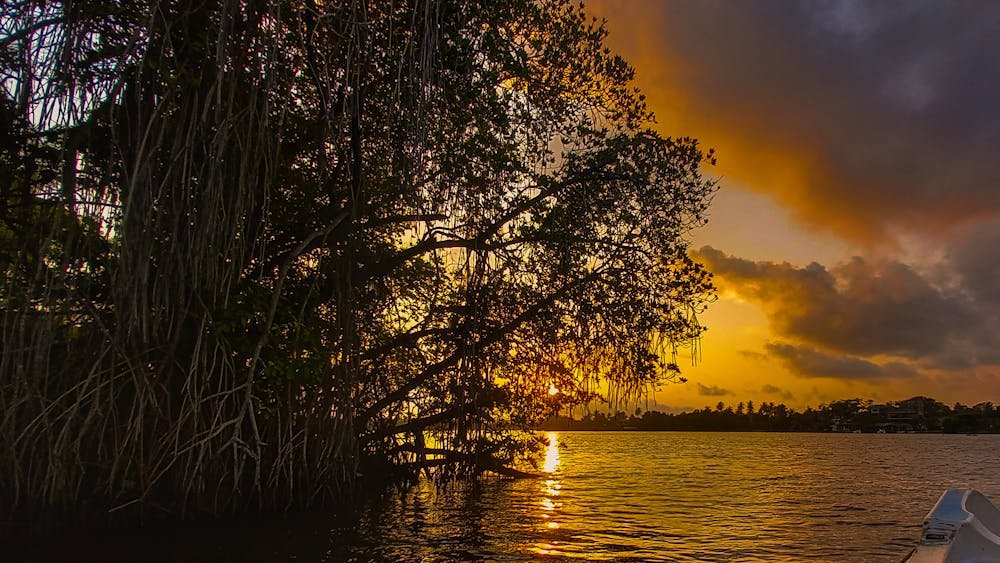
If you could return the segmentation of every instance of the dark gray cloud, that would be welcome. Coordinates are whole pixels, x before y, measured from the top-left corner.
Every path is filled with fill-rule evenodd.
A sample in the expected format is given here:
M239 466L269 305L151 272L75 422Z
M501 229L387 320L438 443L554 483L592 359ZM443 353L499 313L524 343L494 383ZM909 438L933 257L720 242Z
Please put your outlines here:
M948 246L948 266L957 278L960 285L975 302L995 310L1000 309L1000 221L985 221L969 225L959 231Z
M761 393L768 395L775 395L786 401L794 399L794 395L791 392L770 384L765 384L760 389Z
M697 385L698 394L704 396L717 397L733 395L732 391L728 389L725 389L715 385L709 386L699 383Z
M767 343L766 348L769 353L783 362L795 374L804 377L824 377L842 379L874 379L908 377L918 376L918 372L911 366L900 362L889 362L881 364L854 356L829 354L810 347L785 343Z
M768 359L767 355L760 352L755 351L751 350L739 350L738 353L745 358L755 361L765 361Z
M666 133L697 136L705 145L719 147L723 188L739 185L771 196L803 225L861 243L866 255L908 250L908 258L856 259L836 265L749 261L705 247L700 256L722 285L763 308L777 341L768 352L803 375L870 379L912 376L912 370L981 373L984 366L1000 365L1000 157L1000 2L985 0L871 2L860 0L753 0L673 0L669 2L590 0L597 13L608 18L612 44L632 62ZM926 256L914 249L915 239L928 245Z
M858 257L830 269L816 263L801 267L786 263L753 261L731 256L710 247L701 248L696 254L716 275L720 285L761 306L776 335L788 341L827 353L828 357L821 358L805 349L778 347L769 351L800 367L811 366L828 375L836 368L847 377L874 377L883 374L878 364L853 361L849 357L892 356L913 360L927 367L958 368L1000 361L1000 334L994 313L1000 300L990 304L985 301L989 296L1000 297L996 287L998 268L979 266L984 253L1000 253L1000 232L997 228L998 244L988 250L968 250L968 256L957 252L948 266L958 283L949 285L933 282L910 266L894 260L867 261ZM847 358L840 364L832 362L839 357Z
M723 146L722 163L729 157L740 161L733 174L750 178L750 188L775 195L807 224L822 226L858 240L886 241L899 231L939 234L967 221L1000 213L1000 160L994 156L1000 144L1000 3L990 0L866 2L843 0L792 2L785 0L730 1L726 0L676 0L652 4L607 0L596 2L599 11L609 17L614 41L617 29L632 31L618 40L626 54L634 56L640 77L646 69L676 95L658 97L664 115L682 115L679 133L699 135L706 144ZM740 153L745 149L785 156L801 174L789 181L755 182L752 176L761 163Z

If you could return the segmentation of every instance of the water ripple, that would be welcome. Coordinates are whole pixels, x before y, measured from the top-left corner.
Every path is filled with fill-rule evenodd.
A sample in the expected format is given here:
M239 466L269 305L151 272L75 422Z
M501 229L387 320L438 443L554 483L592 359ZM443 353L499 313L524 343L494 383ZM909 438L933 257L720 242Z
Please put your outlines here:
M465 555L493 559L522 555L554 559L700 561L898 561L916 539L921 519L947 485L972 485L1000 499L1000 462L988 453L1000 444L1000 437L983 436L972 450L960 437L932 435L719 434L706 433L579 433L552 435L557 462L545 483L527 481L486 483L476 488L480 506L488 506L489 516L471 519L461 486L446 494L425 494L425 503L382 518L384 524L366 532L407 549L385 551L384 555L405 560L431 545L433 554L444 551L434 534L446 535L458 545L474 535L479 541L465 543ZM421 510L425 519L441 522L438 528L421 527L412 535L393 518L412 518L406 510Z
M438 488L427 483L370 500L346 514L324 517L314 516L237 530L200 530L134 542L140 553L127 552L124 540L112 549L94 543L92 560L85 544L76 546L78 561L285 561L308 562L347 561L523 561L534 560L779 562L783 561L896 562L913 547L922 519L947 486L972 486L1000 501L1000 436L988 436L900 435L737 433L570 433L553 434L545 462L545 480L496 480Z

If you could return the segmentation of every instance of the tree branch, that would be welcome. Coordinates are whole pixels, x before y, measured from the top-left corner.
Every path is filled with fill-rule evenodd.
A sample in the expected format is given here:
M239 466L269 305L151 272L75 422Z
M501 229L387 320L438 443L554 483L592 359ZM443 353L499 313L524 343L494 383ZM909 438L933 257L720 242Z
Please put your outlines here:
M480 339L474 344L474 348L482 348L494 344L545 308L577 287L594 280L603 275L604 271L599 269L563 286L545 298L530 306L509 322ZM373 418L376 413L395 403L406 399L410 392L437 375L456 364L464 357L463 351L459 350L447 357L425 368L422 372L367 408L359 417L362 425Z

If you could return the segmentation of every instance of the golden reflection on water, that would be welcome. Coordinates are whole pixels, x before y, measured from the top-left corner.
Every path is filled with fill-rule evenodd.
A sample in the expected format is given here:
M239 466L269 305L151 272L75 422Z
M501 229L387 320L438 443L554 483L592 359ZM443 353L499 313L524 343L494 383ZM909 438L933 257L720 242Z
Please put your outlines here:
M560 527L560 509L563 503L557 499L560 495L561 483L556 477L556 470L560 467L559 444L559 437L557 432L548 432L546 436L548 444L542 469L547 476L541 489L540 504L541 508L540 515L542 522L542 529L546 532L557 532ZM564 554L559 548L559 542L556 538L544 535L535 543L534 550L536 554L550 556L559 556Z
M558 432L548 432L547 435L548 442L543 469L544 473L554 473L560 462L558 443Z
M493 480L442 486L429 479L395 497L366 505L359 524L336 522L334 535L309 531L309 538L333 538L333 560L431 560L446 561L506 559L676 561L828 561L867 563L899 560L920 538L920 521L944 487L958 477L1000 499L1000 462L994 452L1000 450L1000 436L878 435L831 434L634 432L541 432L538 436L537 479ZM321 541L307 559L323 559L331 545Z

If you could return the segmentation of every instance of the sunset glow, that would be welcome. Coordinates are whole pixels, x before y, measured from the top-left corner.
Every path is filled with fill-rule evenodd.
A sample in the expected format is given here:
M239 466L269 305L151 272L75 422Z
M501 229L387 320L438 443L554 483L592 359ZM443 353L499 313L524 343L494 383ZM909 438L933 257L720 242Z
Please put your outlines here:
M276 0L18 0L0 8L0 413L0 552L4 561L237 560L258 563L276 560L899 561L1000 561L1000 154L1000 0L473 0L284 2Z
M543 467L543 471L550 474L555 472L560 463L558 440L558 433L553 432L549 432L545 435L548 441L548 445L545 453L545 457Z
M1000 239L1000 165L994 157L1000 118L987 99L1000 93L996 79L966 80L965 76L996 76L998 60L982 55L997 45L959 5L904 13L878 3L851 2L807 3L594 0L587 7L608 24L610 45L635 66L638 80L664 133L693 136L718 151L718 165L709 171L723 180L709 212L709 225L693 233L693 254L713 272L721 297L700 319L708 326L697 367L681 361L688 384L667 387L655 397L659 408L678 410L749 400L781 402L799 408L855 395L885 402L920 395L969 404L1000 399L1000 303L995 288L999 273L994 255ZM926 39L906 31L916 28L936 30Z

